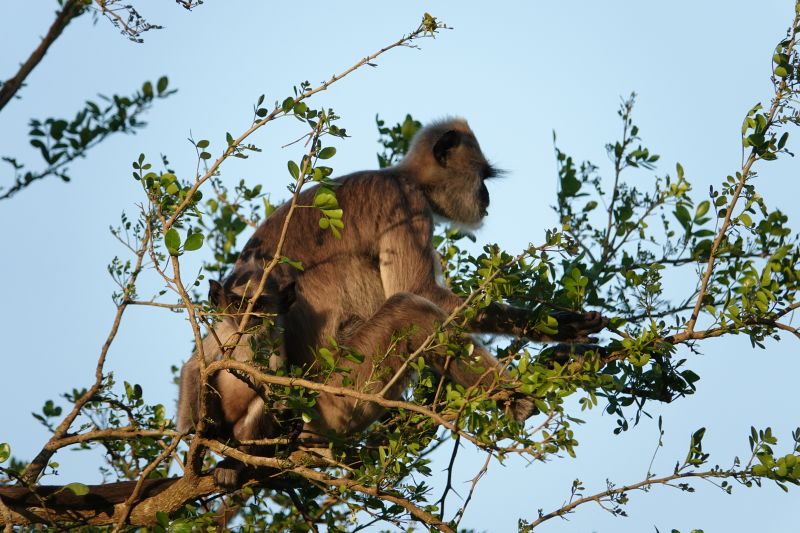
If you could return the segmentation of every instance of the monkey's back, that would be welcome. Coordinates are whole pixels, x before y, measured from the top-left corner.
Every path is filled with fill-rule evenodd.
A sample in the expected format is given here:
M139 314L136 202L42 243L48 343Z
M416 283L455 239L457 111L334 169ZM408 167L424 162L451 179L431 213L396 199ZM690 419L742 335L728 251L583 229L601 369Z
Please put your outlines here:
M294 284L295 300L286 316L286 347L290 359L299 364L311 364L313 357L312 349L330 344L331 339L346 344L349 329L372 316L386 300L387 294L381 275L378 246L381 239L400 226L412 224L428 240L432 229L431 210L420 187L395 169L353 173L335 180L335 190L339 204L343 212L341 238L336 238L330 230L319 227L320 211L312 206L317 187L312 187L301 192L291 219L280 255L301 264L302 270L285 263L277 265L268 284L269 290L284 290ZM255 232L244 248L225 284L227 290L240 295L249 295L258 284L264 267L273 257L289 210L289 203L278 208Z

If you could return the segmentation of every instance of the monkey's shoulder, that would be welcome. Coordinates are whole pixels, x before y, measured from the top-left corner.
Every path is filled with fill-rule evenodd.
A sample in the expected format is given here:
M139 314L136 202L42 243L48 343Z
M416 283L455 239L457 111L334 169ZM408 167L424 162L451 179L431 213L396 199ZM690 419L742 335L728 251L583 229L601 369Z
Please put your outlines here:
M346 212L345 206L359 207L367 211L376 211L381 210L392 211L401 206L406 209L422 212L429 210L429 206L423 189L413 176L396 168L392 168L354 172L338 178L334 181L334 188L339 203Z

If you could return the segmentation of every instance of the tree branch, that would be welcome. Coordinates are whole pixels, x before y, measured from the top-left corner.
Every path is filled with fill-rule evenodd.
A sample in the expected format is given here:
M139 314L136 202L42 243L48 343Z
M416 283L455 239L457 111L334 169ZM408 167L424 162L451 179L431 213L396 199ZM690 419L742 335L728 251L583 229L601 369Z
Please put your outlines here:
M57 15L47 33L39 45L22 65L16 74L11 78L5 81L0 88L0 112L20 89L28 76L39 63L53 43L60 35L69 22L83 12L83 8L79 4L78 0L67 0L63 8Z

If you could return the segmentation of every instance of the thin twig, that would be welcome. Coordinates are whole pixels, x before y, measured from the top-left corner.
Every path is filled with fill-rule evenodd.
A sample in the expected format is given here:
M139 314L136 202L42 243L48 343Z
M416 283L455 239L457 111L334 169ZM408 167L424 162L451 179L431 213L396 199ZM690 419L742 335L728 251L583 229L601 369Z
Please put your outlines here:
M743 166L735 189L727 206L724 220L713 242L709 253L709 257L691 317L687 322L684 335L676 335L675 339L679 341L691 336L697 321L716 261L716 252L720 246L731 224L734 209L737 204L746 182L750 175L752 166L759 158L754 147ZM783 101L788 85L786 79L782 79L779 83L771 106L766 119L766 132L774 123L775 116ZM791 28L791 37L787 45L785 53L790 56L796 43L797 35L797 27L800 20L800 12L798 12L793 20Z
M67 433L69 429L84 407L102 387L104 366L108 352L117 334L124 313L128 306L123 297L122 302L118 305L111 329L102 347L95 369L95 381L89 389L79 398L75 402L72 409L56 428L51 437L43 448L25 469L21 476L22 483L27 485L34 483L46 466L51 458L60 447L58 443ZM135 266L131 272L127 286L124 290L125 297L133 287L142 269L143 258L146 253L152 235L148 225L142 238L138 252Z
M191 204L194 194L204 182L214 175L225 160L236 152L237 148L251 135L260 128L283 113L282 107L278 105L267 116L255 123L231 143L211 165L206 173L197 179L181 204L176 208L175 213L171 216L164 229L168 230L175 222L180 214ZM365 57L350 67L340 73L333 76L318 86L299 95L294 99L295 103L302 102L317 93L325 90L334 83L360 68L369 64L379 56L396 47L406 46L409 42L422 36L429 30L423 23L416 30L372 54Z
M454 490L452 486L452 478L454 465L460 445L460 435L456 435L454 442L453 448L447 469L447 477L445 489L443 491L442 495L438 501L439 505L439 516L441 520L444 516L446 499L449 491Z
M480 470L472 480L468 495L464 503L457 513L454 519L455 525L455 529L457 530L461 520L462 520L464 513L471 500L478 482L486 473L492 457L492 453L487 453L486 459Z
M165 459L171 455L180 443L182 438L185 434L183 433L179 435L151 462L147 466L142 472L132 492L124 503L122 512L112 532L113 533L118 533L126 522L129 516L134 504L138 500L144 482L148 477Z
M533 529L542 523L556 517L562 517L570 513L577 507L586 503L593 502L600 504L602 507L602 501L613 495L620 495L635 490L646 490L651 486L660 484L667 485L672 481L680 479L695 478L727 478L740 476L742 474L732 471L714 470L702 472L680 472L667 476L659 478L650 478L640 482L600 492L593 495L584 497L571 501L560 508L546 514L541 515L539 518L530 524L530 529Z
M317 529L313 519L308 513L303 503L299 498L295 490L290 488L285 491L293 503L295 507L301 515L308 526L313 533L318 533L318 529Z

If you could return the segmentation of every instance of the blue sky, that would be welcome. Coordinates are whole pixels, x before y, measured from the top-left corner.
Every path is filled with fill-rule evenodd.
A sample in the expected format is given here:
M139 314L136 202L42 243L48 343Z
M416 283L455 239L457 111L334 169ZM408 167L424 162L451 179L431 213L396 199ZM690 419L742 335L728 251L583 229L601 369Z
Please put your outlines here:
M376 113L392 124L409 112L422 121L453 114L468 118L487 155L509 174L492 185L490 216L478 235L479 242L497 242L512 252L543 240L545 228L553 227L556 177L551 134L556 129L561 150L609 169L603 145L618 134L617 106L621 95L639 93L635 119L649 148L662 156L657 174L671 173L679 160L698 192L734 173L740 160L740 126L745 111L770 97L770 58L794 11L789 0L705 2L460 2L328 3L310 0L301 4L210 0L191 14L168 2L138 1L140 12L166 29L147 34L141 46L128 42L105 21L83 17L70 26L28 80L28 87L0 113L0 154L36 162L26 137L28 119L71 114L96 93L129 93L143 81L167 74L178 93L147 114L148 127L136 136L112 138L72 167L73 183L41 182L0 207L0 272L6 304L0 307L3 383L0 389L0 441L10 442L16 455L30 459L47 437L29 413L67 389L90 385L98 352L114 317L107 263L125 252L107 231L124 210L132 214L142 195L130 175L130 163L142 151L152 159L165 152L178 172L187 175L194 169L194 153L186 137L207 138L219 149L226 131L236 134L247 128L253 101L264 92L268 102L284 99L300 81L318 82L414 28L426 10L454 28L421 42L422 50L398 49L314 98L315 105L335 108L352 138L337 143L336 174L376 166ZM704 445L721 466L746 453L749 425L768 426L784 441L798 424L794 378L800 369L794 341L769 342L767 351L752 351L746 337L704 343L701 355L685 354L701 377L697 395L651 411L663 415L667 435L654 467L663 474L685 455L690 433L701 426L709 427ZM658 438L655 422L645 421L628 434L613 436L614 419L594 411L576 431L578 458L528 466L516 461L492 465L461 525L487 531L515 531L517 520L560 506L577 476L591 493L604 488L606 478L620 484L642 480ZM596 506L580 508L569 523L549 522L540 531L632 532L700 528L706 531L787 531L797 497L770 486L760 490L737 487L732 497L702 482L693 495L666 488L632 494L628 519L615 519ZM169 369L189 356L192 333L181 317L159 310L140 308L129 310L107 366L118 378L143 385L146 399L173 407L177 393ZM301 147L280 148L303 132L299 123L280 120L253 139L265 151L245 162L225 164L224 180L260 182L279 199L285 197L286 159L297 158ZM50 23L55 1L17 2L0 8L0 77L7 78L38 43ZM789 159L761 167L757 186L768 203L800 219L798 163ZM49 483L98 482L98 456L63 451L57 457L61 473ZM483 460L465 448L454 479L462 496ZM158 286L151 272L144 286ZM652 173L641 173L635 179L652 180Z

